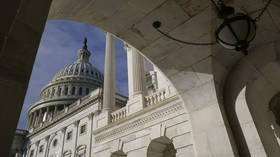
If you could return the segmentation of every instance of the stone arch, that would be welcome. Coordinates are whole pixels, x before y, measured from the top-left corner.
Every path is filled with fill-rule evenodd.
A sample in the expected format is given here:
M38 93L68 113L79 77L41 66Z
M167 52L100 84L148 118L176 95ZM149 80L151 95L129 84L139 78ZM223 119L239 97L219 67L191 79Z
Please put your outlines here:
M246 90L246 99L253 118L261 140L264 146L267 156L277 156L280 152L280 145L279 141L280 133L280 126L277 124L275 115L273 113L270 107L270 104L274 96L278 94L280 90L279 79L280 81L280 65L278 61L272 62L261 68L260 71L262 74L262 76L248 84Z
M109 156L112 157L127 157L127 155L121 150L114 152Z
M248 146L249 151L252 156L266 156L263 144L262 143L260 138L256 127L250 112L249 109L246 99L245 92L246 94L246 88L243 88L236 100L236 113L243 133L247 144Z
M253 96L258 97L259 96L256 91L260 92L259 87L264 85L264 83L268 84L273 86L273 79L279 78L275 72L269 70L272 64L275 65L275 63L278 64L279 49L276 45L280 41L273 41L269 44L261 44L253 48L254 53L240 59L227 76L224 91L224 97L225 109L226 113L232 133L233 137L235 140L237 148L240 156L250 156L249 146L247 142L236 112L236 108L238 97L242 91L242 89L246 88L245 96L243 101L247 104L252 117L257 129L258 133L262 132L262 128L259 126L258 128L258 121L255 120L258 118L255 114L254 116L254 110L261 106L254 106L256 100L252 101ZM266 153L273 153L266 149L267 144L263 143L263 145L265 149ZM248 89L250 92L250 96L252 100L248 100ZM266 52L266 56L262 58L259 56L262 56L263 52ZM262 142L263 142L262 136L260 134L260 138ZM270 98L266 96L267 102ZM267 91L269 94L272 90ZM280 68L274 68L272 69L280 69Z
M51 156L56 157L61 155L61 151L60 153L61 148L60 143L62 142L61 140L61 136L63 136L57 133L56 133L50 137L49 142L47 149L48 149L47 152L48 153L47 156Z
M147 153L147 157L176 157L176 150L171 140L168 138L164 136L157 138L152 140L149 145L148 148Z
M79 145L76 149L75 152L75 156L78 156L81 157L79 156L84 157L86 156L87 147L84 143L83 145Z
M88 24L95 25L100 27L117 35L127 41L141 51L157 65L174 84L184 101L186 106L190 112L193 125L194 137L197 148L198 156L206 155L210 153L213 155L226 156L233 156L229 143L225 126L221 129L220 136L223 136L223 148L216 152L212 152L206 143L210 143L214 146L220 144L209 138L217 128L227 124L221 116L220 111L214 112L213 110L221 108L213 101L216 101L216 95L215 91L213 92L214 83L211 72L201 72L204 70L197 70L204 74L208 74L209 80L204 79L201 83L196 75L200 73L193 73L193 69L197 69L204 66L211 67L211 63L206 63L212 60L210 48L195 48L188 46L183 46L179 44L161 37L160 34L153 30L150 26L154 19L162 20L166 23L165 32L169 32L173 35L180 37L184 40L198 41L203 40L210 40L212 36L206 33L211 30L214 22L209 16L213 14L208 3L201 2L197 4L196 1L182 3L178 1L166 1L148 5L147 1L136 4L137 1L128 5L126 0L119 3L113 1L107 0L85 1L76 6L74 0L67 0L62 1L54 0L50 12L50 19L75 19L82 22L88 20ZM28 23L30 27L26 27L16 23L23 30L27 33L31 32L32 37L23 39L19 37L18 47L12 44L14 40L9 40L9 45L13 45L7 48L7 52L17 52L12 54L21 54L21 48L27 49L25 43L32 42L37 43L32 48L34 55L26 55L27 61L31 60L31 62L26 62L27 66L17 66L23 71L27 71L27 78L23 73L23 79L28 81L33 62L36 49L44 23L51 1L47 1L43 3L30 2L26 7L20 7L20 11L16 8L15 15L19 14L24 16L17 16L22 23ZM211 94L203 93L204 99L209 95L212 105L203 105L198 98L192 97L198 90L187 93L192 88L208 89ZM210 117L200 119L201 115L206 114L212 112ZM11 27L11 32L17 33L17 27ZM205 80L212 81L205 87ZM184 6L190 6L190 3L196 7L185 8ZM118 21L116 25L110 24L115 21ZM179 49L182 50L172 53L168 53ZM17 37L8 34L12 39ZM209 20L203 21L206 19L198 20L204 17ZM171 61L177 58L176 63ZM129 7L123 7L126 3ZM36 11L29 8L37 8ZM30 20L28 15L35 21ZM201 34L206 34L205 36L201 36ZM32 39L33 35L36 40ZM17 49L11 48L12 47L17 47ZM17 67L13 65L9 67ZM209 28L204 26L211 26ZM256 5L254 0L254 6ZM192 10L191 8L197 8ZM39 18L33 18L35 16Z
M66 150L65 152L64 150L63 157L71 157L71 152L72 154L71 150Z

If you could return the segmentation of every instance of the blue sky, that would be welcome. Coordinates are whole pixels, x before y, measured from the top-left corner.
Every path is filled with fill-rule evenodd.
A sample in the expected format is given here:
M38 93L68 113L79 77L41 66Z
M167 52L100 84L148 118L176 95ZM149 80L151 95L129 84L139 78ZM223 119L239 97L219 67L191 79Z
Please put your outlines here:
M99 29L95 27L81 23L74 22L70 21L58 20L47 21L45 28L40 44L37 54L29 84L19 121L18 122L18 128L25 129L27 121L27 112L29 107L34 103L39 100L40 91L54 76L57 72L65 66L74 62L77 58L77 50L81 49L83 45L83 40L86 36L88 40L87 44L88 48L91 52L90 63L103 73L104 71L105 40L105 34ZM124 95L128 95L127 74L127 65L126 54L124 50L122 41L116 39L115 43L116 67L116 91Z

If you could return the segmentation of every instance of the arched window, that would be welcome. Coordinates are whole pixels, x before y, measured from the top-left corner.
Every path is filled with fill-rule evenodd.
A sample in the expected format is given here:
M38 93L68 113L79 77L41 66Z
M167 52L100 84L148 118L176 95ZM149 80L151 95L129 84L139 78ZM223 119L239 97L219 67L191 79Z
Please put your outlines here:
M64 94L65 95L69 94L68 93L68 87L65 87Z
M121 150L118 151L113 153L112 153L110 157L127 157L127 155ZM143 155L144 157L144 154Z
M172 142L169 138L165 137L159 137L159 138L152 140L148 147L147 156L148 157L154 157L155 154L158 154L158 156L165 157L176 157L176 150ZM153 149L157 147L158 147L165 148L163 149Z
M50 89L48 89L47 93L47 97L51 96L50 95Z
M51 97L53 97L55 93L55 88L53 88L52 92Z
M71 157L71 150L68 150L63 153L63 157Z
M80 87L79 90L79 95L82 95L82 87Z
M85 157L86 153L86 145L81 145L77 147L76 152L76 156L79 157Z
M75 87L72 87L71 94L74 95L75 93Z
M61 87L58 87L57 95L60 96L61 94Z
M89 88L86 88L86 95L89 94Z

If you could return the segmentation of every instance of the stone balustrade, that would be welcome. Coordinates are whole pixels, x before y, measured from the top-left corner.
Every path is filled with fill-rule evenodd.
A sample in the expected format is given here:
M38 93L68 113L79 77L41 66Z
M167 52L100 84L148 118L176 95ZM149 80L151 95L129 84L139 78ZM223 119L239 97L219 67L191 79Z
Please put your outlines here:
M125 117L126 117L126 107L122 107L124 108L121 108L111 113L112 120L110 121L114 122L119 120Z
M160 102L165 100L167 98L168 94L167 89L164 89L160 90L156 92L151 95L145 97L146 102L147 106L155 105L156 104Z

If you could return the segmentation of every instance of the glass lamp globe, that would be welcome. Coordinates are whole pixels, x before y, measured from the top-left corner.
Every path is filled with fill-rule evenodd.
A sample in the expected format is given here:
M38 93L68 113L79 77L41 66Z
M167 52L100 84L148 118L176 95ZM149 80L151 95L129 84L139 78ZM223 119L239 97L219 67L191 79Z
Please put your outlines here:
M223 22L217 29L215 33L216 39L217 42L224 47L228 49L234 49L237 51L241 51L245 53L247 53L247 48L249 47L249 43L255 38L256 32L256 25L254 20L250 17L244 14L240 13L237 13L230 16L231 17L224 18Z

